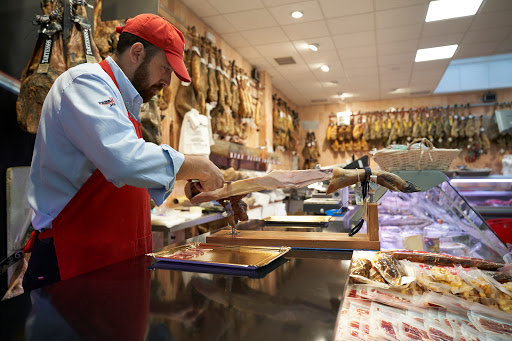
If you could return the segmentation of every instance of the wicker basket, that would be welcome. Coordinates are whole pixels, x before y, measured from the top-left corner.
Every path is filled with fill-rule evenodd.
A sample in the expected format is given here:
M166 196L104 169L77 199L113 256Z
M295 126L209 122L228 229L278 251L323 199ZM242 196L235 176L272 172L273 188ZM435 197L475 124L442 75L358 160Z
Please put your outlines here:
M402 149L403 150L388 149L380 150L374 153L373 158L383 171L384 170L390 172L402 170L447 170L452 162L460 152L460 149L442 149L434 148L431 142L425 138L419 138L411 142L408 146L406 150ZM420 149L411 149L411 146L420 141ZM423 147L424 144L428 149Z

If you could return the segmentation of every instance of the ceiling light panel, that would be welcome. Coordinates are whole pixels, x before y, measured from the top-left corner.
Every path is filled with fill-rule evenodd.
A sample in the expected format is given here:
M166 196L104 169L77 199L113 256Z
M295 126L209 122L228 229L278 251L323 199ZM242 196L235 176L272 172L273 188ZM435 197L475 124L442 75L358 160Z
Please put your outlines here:
M454 54L457 49L458 45L453 45L443 46L431 48L419 49L416 54L415 62L420 62L434 60L444 59L451 58Z
M295 11L291 13L291 16L296 19L302 18L303 17L303 13L300 11Z
M479 8L483 0L438 0L436 1L431 1L429 6L425 21L428 22L443 20L462 17L468 16L475 15Z

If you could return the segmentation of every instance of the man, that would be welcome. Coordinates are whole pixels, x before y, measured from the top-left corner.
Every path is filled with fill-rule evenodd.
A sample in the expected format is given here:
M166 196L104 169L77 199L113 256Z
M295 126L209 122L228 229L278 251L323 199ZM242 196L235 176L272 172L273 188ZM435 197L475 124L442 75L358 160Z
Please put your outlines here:
M117 49L113 56L97 64L82 64L68 70L56 80L44 102L34 150L30 176L28 200L34 211L32 224L35 229L28 246L33 248L23 283L25 291L100 268L107 265L151 251L152 246L150 212L150 195L159 206L172 191L176 179L198 179L200 190L209 191L222 187L224 181L222 172L209 160L200 156L185 156L166 145L157 146L142 139L139 112L142 103L147 102L165 86L169 86L173 71L181 81L190 82L190 78L183 62L184 40L182 33L164 19L153 14L143 14L128 20L125 26L116 28L120 35Z

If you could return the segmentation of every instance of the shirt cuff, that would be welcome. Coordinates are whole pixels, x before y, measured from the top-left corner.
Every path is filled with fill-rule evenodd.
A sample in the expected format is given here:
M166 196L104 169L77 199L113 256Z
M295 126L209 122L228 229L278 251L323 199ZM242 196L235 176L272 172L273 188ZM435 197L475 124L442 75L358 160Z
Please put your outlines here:
M155 202L157 206L160 206L167 198L171 193L173 191L177 173L181 167L185 159L184 154L180 153L169 146L164 144L160 145L169 157L170 161L170 173L171 177L170 181L165 188L147 188L148 193Z

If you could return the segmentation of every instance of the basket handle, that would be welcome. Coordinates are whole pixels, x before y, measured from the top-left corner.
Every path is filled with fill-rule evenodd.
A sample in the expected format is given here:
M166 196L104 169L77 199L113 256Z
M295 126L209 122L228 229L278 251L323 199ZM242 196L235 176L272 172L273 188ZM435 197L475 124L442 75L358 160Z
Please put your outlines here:
M407 149L408 149L409 151L413 144L414 144L418 142L422 143L428 147L431 151L433 149L433 145L431 141L426 138L416 138L409 144Z
M430 140L429 140L426 138L416 138L418 139L414 139L408 146L408 151L410 150L411 146L415 143L419 142L425 144L429 149L428 151L430 159L432 162L432 157L430 152L433 150L433 145ZM424 149L423 151L420 147L420 158L418 162L418 170L421 170L421 162L423 157Z

